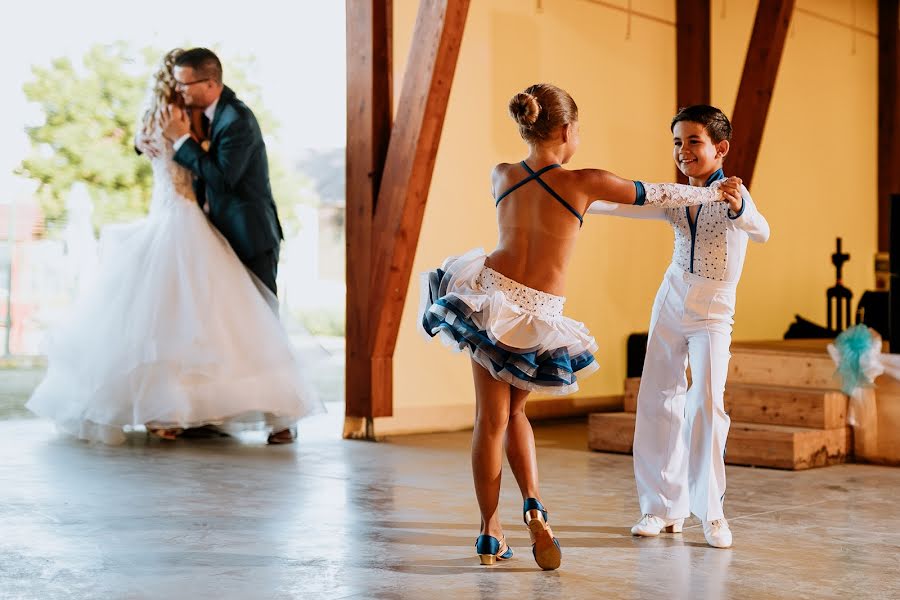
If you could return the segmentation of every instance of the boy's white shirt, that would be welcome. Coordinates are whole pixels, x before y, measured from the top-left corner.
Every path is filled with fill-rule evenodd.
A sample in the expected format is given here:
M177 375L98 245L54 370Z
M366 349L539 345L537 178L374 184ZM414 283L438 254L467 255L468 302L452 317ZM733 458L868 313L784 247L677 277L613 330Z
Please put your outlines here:
M746 253L747 239L763 244L768 240L770 233L769 225L754 203L747 189L742 184L741 188L743 207L735 217L726 203L705 204L698 213L696 239L694 246L693 273L710 279L728 282L739 281ZM650 206L627 205L600 200L593 202L587 210L587 214L597 214L640 219L654 219L667 221L672 225L676 235L672 263L686 271L691 271L691 233L686 208L665 208Z

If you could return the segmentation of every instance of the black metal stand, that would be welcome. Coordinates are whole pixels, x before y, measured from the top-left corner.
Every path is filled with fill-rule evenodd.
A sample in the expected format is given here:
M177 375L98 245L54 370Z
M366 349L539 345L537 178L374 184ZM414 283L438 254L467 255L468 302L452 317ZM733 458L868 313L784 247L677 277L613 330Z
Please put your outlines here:
M836 240L836 251L832 256L832 262L836 269L836 284L827 290L826 294L827 300L827 328L834 331L840 332L851 325L851 308L852 292L842 284L842 265L850 259L850 255L842 252L842 240L839 236Z

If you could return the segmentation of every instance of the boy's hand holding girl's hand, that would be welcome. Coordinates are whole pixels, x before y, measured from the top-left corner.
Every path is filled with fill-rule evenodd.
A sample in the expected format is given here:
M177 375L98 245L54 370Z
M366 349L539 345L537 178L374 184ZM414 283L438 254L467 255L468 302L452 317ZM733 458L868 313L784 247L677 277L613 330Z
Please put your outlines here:
M733 212L739 212L743 203L741 191L742 180L738 177L730 177L722 181L717 191L719 195L719 201L727 203Z

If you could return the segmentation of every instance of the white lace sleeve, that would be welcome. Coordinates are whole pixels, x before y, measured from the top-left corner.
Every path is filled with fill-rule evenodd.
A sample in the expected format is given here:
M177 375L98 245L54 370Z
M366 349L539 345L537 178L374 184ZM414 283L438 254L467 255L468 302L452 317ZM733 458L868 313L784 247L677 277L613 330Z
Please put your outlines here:
M708 204L721 200L718 191L722 180L717 180L707 187L668 183L659 184L655 183L640 182L644 189L644 199L643 203L639 192L636 204L645 204L651 206L667 208L675 208L701 204Z

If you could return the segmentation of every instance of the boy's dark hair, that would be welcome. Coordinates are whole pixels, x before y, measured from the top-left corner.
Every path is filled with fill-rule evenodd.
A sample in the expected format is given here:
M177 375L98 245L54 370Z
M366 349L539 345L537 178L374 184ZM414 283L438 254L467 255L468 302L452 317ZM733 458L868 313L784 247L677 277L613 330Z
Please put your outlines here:
M222 66L218 57L211 50L204 48L193 48L182 53L175 62L175 66L192 68L199 75L203 78L208 78L213 80L220 84L222 83Z
M671 121L670 129L674 132L674 127L676 123L684 121L693 122L703 125L708 134L715 144L725 140L730 141L732 136L732 127L730 122L726 115L719 109L714 106L699 104L680 108Z

